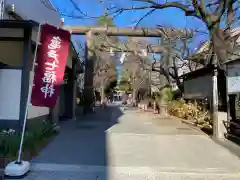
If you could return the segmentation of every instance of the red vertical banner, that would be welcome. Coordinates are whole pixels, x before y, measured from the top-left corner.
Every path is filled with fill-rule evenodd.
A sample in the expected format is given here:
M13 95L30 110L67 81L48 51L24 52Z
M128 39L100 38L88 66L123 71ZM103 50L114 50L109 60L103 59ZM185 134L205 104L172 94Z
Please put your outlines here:
M37 55L35 72L34 77L32 92L31 101L32 105L36 106L40 106L53 108L55 105L59 94L59 90L60 86L63 82L64 73L67 59L70 41L70 32L66 31L47 24L45 24L42 26L40 42L41 44L39 47Z

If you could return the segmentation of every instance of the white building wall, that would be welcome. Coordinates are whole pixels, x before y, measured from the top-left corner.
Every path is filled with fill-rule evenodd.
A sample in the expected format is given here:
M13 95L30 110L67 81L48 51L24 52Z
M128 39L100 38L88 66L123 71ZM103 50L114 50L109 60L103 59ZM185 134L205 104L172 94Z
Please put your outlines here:
M17 120L19 119L20 105L21 85L21 81L22 71L19 69L0 69L0 100L0 119L9 120Z
M20 106L21 86L21 80L22 70L18 69L0 69L0 100L1 98L0 105L0 119L9 120L18 120L19 118ZM40 107L32 106L31 103L28 107L28 116L27 118L29 119L46 115L50 114L49 113L49 108L45 107Z

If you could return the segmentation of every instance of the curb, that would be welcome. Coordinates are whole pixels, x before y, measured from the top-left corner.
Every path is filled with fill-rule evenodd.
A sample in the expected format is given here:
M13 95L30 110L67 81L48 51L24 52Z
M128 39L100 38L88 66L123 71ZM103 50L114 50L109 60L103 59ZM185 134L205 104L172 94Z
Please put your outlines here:
M181 121L181 123L187 124L187 125L191 126L191 128L202 132L203 133L211 137L212 136L203 130L202 129L200 126L196 125L192 122L190 122L187 120L180 118L179 118L175 116L170 115L168 116L172 119L175 119Z
M204 134L208 135L208 137L210 137L212 141L224 148L228 150L231 153L235 155L239 158L240 158L240 146L235 143L231 141L226 138L221 140L217 139L216 139L202 130L199 126L197 126L193 123L189 122L186 120L173 116L168 116L172 119L175 119L181 121L181 122L190 126L194 129L200 131Z

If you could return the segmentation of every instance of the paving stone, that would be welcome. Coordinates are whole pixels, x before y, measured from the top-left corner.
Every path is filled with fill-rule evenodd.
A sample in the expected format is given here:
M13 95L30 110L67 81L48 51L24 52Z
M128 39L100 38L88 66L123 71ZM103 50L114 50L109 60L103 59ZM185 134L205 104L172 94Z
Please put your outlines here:
M113 106L89 116L79 118L75 121L64 122L61 126L61 133L32 161L33 169L24 180L129 180L212 180L239 180L240 174L240 162L239 158L223 147L215 143L205 134L175 120L164 118L159 118L159 115L154 115L150 113L145 113L132 109L130 111L121 110Z

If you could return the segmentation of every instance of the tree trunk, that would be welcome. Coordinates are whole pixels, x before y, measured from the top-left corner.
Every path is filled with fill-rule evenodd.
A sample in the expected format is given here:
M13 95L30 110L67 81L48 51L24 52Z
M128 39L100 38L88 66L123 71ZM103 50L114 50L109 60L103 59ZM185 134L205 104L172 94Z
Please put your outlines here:
M133 101L133 105L135 105L137 98L137 90L135 89L133 89L132 99Z
M220 28L220 26L221 25L217 24L210 29L209 29L211 37L213 44L213 54L216 54L218 61L218 65L222 64L223 63L227 60L227 52L232 50L231 49L230 44L225 40L224 33Z
M100 89L100 94L101 92L100 96L101 94L101 102L102 104L105 100L105 89L103 84Z
M174 63L174 69L173 67L174 71L174 75L172 77L174 80L175 78L176 84L181 94L181 96L182 96L184 89L182 88L184 88L183 84L180 80L178 73L178 71L177 66L175 60Z
M168 114L168 109L167 111L168 106L169 96L168 98L169 87L165 87L161 89L160 92L159 106L160 114L164 116L167 116Z

